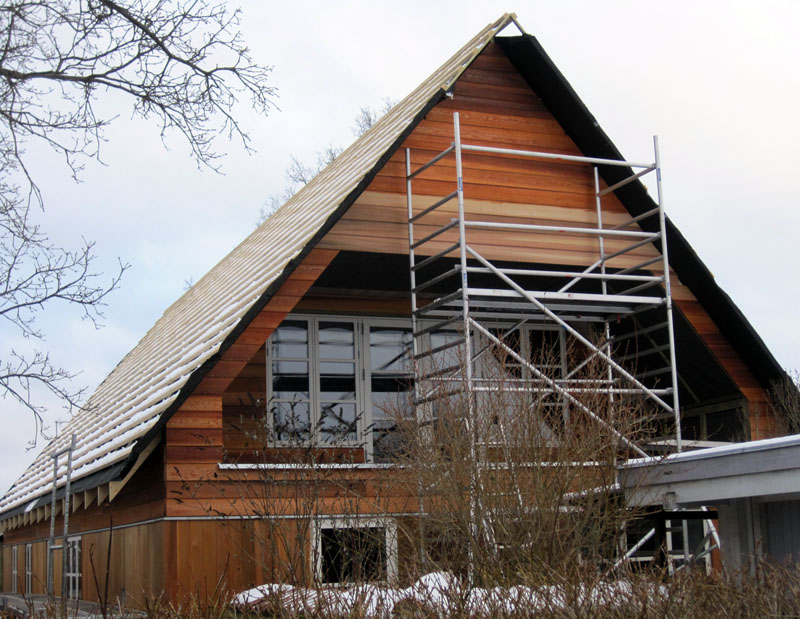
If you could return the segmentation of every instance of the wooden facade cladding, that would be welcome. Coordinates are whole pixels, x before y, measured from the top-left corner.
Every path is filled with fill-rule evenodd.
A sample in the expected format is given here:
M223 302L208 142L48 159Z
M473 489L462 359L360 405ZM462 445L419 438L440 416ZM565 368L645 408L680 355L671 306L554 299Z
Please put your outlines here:
M336 255L338 251L316 249L311 251L236 340L222 355L217 363L167 423L165 437L166 512L168 516L182 516L188 511L197 516L197 510L188 506L194 484L217 477L217 464L223 461L223 396L232 384L236 389L236 381L244 380L248 364L261 352L268 337L300 300ZM266 388L262 382L260 392Z
M405 147L411 148L412 166L419 166L449 146L453 139L452 112L459 111L463 143L569 154L582 154L495 43L489 45L457 81L452 97L434 107L330 232L317 245L328 249L404 254L408 253L408 237L405 174ZM465 153L463 163L466 218L513 223L573 226L596 226L596 211L592 173L590 167ZM677 306L747 399L752 440L775 435L774 419L765 391L690 291L672 271L672 294ZM515 233L477 230L468 232L469 245L490 260L587 266L598 258L597 240L584 235ZM422 174L413 183L415 213L420 211L456 188L453 156ZM626 221L631 216L613 194L603 198L604 226L610 227ZM658 255L654 246L647 245L607 263L609 267L626 268ZM456 216L455 201L441 208L422 225L415 226L419 238ZM445 249L457 240L454 230L426 246L429 253ZM605 240L607 253L622 246L619 241ZM648 267L655 273L662 271L658 263Z

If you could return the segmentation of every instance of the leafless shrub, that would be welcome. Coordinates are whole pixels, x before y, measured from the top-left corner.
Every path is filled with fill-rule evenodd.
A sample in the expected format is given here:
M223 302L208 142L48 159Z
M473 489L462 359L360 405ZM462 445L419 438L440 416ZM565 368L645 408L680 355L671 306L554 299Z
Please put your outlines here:
M787 374L783 380L773 382L769 391L769 396L774 410L780 433L787 435L800 433L800 371L796 370Z

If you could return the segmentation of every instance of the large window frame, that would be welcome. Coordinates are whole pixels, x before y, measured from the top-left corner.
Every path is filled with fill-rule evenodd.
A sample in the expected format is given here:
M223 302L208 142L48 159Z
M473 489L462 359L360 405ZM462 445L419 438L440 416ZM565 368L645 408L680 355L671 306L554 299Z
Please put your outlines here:
M284 351L274 341L274 334L269 338L266 348L266 374L267 414L272 446L283 447L313 444L319 447L364 448L366 462L375 462L381 455L376 447L376 435L389 425L387 417L373 414L373 385L383 379L385 390L390 380L399 385L402 380L408 380L409 399L413 374L410 333L411 327L410 318L386 317L366 317L318 314L289 314L281 325L304 323L306 332L305 352L296 344L299 340L282 340L289 344ZM395 363L386 369L373 368L371 335L373 328L407 332L407 365ZM566 338L564 330L552 325L533 323L522 327L518 347L522 357L536 361L531 342L534 332L553 332L553 337L542 335L535 337L543 342L550 340L558 346L557 358L544 369L556 371L556 377L562 377L566 371ZM353 397L339 398L325 396L323 383L326 379L322 368L327 364L352 365L354 369ZM355 411L352 433L346 425L346 435L332 442L322 434L326 406L353 406ZM275 390L284 374L278 369L283 362L295 368L305 366L307 370L307 393L294 390L295 401L286 396L287 392ZM321 331L325 325L341 324L353 333L353 353L344 357L322 339ZM281 411L300 409L308 406L308 431L291 433L286 431ZM456 337L454 329L427 334L423 342L423 349L437 348L448 338ZM513 371L507 378L527 380L531 378L529 370L524 366ZM563 408L564 422L568 421L568 408L557 398L545 406ZM512 324L497 320L490 326L499 330L511 328ZM475 343L476 350L488 344L479 337ZM486 375L479 366L476 370L477 376ZM435 363L436 354L434 360L426 359L427 364ZM297 381L295 376L295 384L305 384L303 380ZM410 407L410 400L408 414L416 413ZM438 362L444 362L440 353Z
M267 389L268 411L272 442L278 446L293 446L310 442L321 446L336 447L361 447L365 427L362 406L364 400L362 380L363 368L360 331L357 319L349 317L314 315L291 315L283 322L306 323L306 352L304 356L299 354L298 346L287 346L294 354L284 354L271 336L266 347ZM325 354L325 349L333 349L333 345L321 341L320 331L328 326L337 324L352 328L353 338L353 355L348 357ZM338 374L342 378L353 377L353 397L338 397L331 391L324 391L324 384L327 379L335 380L335 373L325 373L325 368L345 368L352 364L353 374ZM299 389L283 391L276 398L274 390L275 383L291 374L279 370L282 363L293 370L306 364L307 391L303 392ZM324 437L326 417L334 415L338 405L339 411L354 409L354 419L346 423L345 435L337 440L328 440ZM302 406L302 411L307 407L308 429L293 427L282 418L294 416L295 424L306 412L297 412ZM349 426L354 426L354 431L350 433ZM276 418L281 418L281 423L276 422ZM289 396L293 391L294 397Z

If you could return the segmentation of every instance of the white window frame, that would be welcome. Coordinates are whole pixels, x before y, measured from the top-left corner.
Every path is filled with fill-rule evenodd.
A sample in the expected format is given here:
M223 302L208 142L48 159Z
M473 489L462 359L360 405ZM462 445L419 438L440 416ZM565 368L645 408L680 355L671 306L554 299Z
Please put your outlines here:
M81 536L73 536L68 538L62 552L67 552L66 571L63 576L66 580L66 589L67 599L74 600L80 599L81 593L82 578L81 569Z
M363 381L364 369L362 349L360 322L359 318L350 316L290 314L284 320L305 321L307 326L308 356L304 358L280 358L291 361L303 361L308 363L310 440L314 444L320 447L336 447L355 448L363 446L363 438L366 426L364 406ZM342 441L334 443L325 443L320 440L321 395L319 387L320 375L319 369L320 363L327 361L319 356L319 338L318 334L320 322L336 322L353 325L354 342L355 392L356 397L355 404L357 422L356 427L356 437L354 441ZM272 389L273 379L271 341L271 336L266 345L266 373L267 413L271 437L277 437L274 425L274 416L272 412ZM289 440L280 440L274 438L270 441L277 447L295 446L298 442ZM348 360L337 359L333 361L348 363Z
M32 544L28 542L25 546L25 593L30 595L32 591Z
M11 576L12 580L11 587L11 593L15 594L19 592L18 589L18 546L14 545L11 549Z
M369 317L350 315L336 315L299 313L286 315L285 320L303 321L307 324L308 344L308 355L304 358L281 358L292 361L304 361L308 363L310 421L311 425L310 442L321 448L328 447L363 448L366 462L373 462L374 450L372 426L371 353L369 331L371 327L392 327L411 329L411 317ZM341 441L334 443L323 443L320 439L319 421L321 408L320 379L319 365L322 360L319 355L319 326L320 322L338 322L354 325L355 382L357 427L356 441ZM524 358L531 359L530 334L534 331L553 331L558 333L559 349L559 358L551 369L561 366L559 370L562 376L567 372L566 354L566 336L564 330L556 325L535 323L522 326L519 352ZM266 345L266 376L267 412L272 444L277 447L295 446L298 442L289 440L277 440L272 409L272 386L273 382L271 337ZM490 327L509 328L514 323L503 321L492 321ZM521 377L526 380L531 378L531 371L523 365ZM431 342L429 333L424 339L423 348L430 348ZM568 408L565 404L562 411L567 422Z
M411 319L395 318L366 318L361 321L360 327L362 334L362 354L364 371L362 371L363 393L363 403L365 428L371 428L373 423L372 414L372 365L369 333L370 327L384 327L406 329L411 330ZM374 432L371 430L365 433L364 447L365 451L365 460L373 463L374 449ZM413 368L410 374L413 381Z
M317 518L312 520L311 534L312 542L311 557L313 568L313 573L317 582L321 584L341 584L339 583L323 583L322 560L322 531L326 529L380 528L385 530L386 568L387 583L392 584L397 583L398 571L397 524L395 519L386 517L371 517L351 516L333 517Z

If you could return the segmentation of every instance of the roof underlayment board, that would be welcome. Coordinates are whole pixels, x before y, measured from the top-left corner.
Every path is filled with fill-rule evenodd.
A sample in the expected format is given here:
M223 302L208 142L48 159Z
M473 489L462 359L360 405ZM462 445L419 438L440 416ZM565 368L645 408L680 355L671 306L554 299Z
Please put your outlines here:
M505 26L517 22L508 13L481 31L262 224L174 304L163 315L99 386L81 413L40 454L0 501L0 519L44 503L53 486L52 454L63 449L75 432L77 440L72 476L75 492L109 480L109 470L119 478L130 470L138 456L217 359L260 310L301 260L347 209L432 106L441 100L468 66ZM585 155L620 159L618 152L533 36L498 38L501 48ZM677 230L668 223L671 265L709 312L738 353L768 378L782 372L766 347ZM645 188L637 182L616 193L633 215L653 208ZM626 170L601 171L608 185L616 181L606 173L626 174ZM59 485L63 484L66 471L63 465L59 473Z

